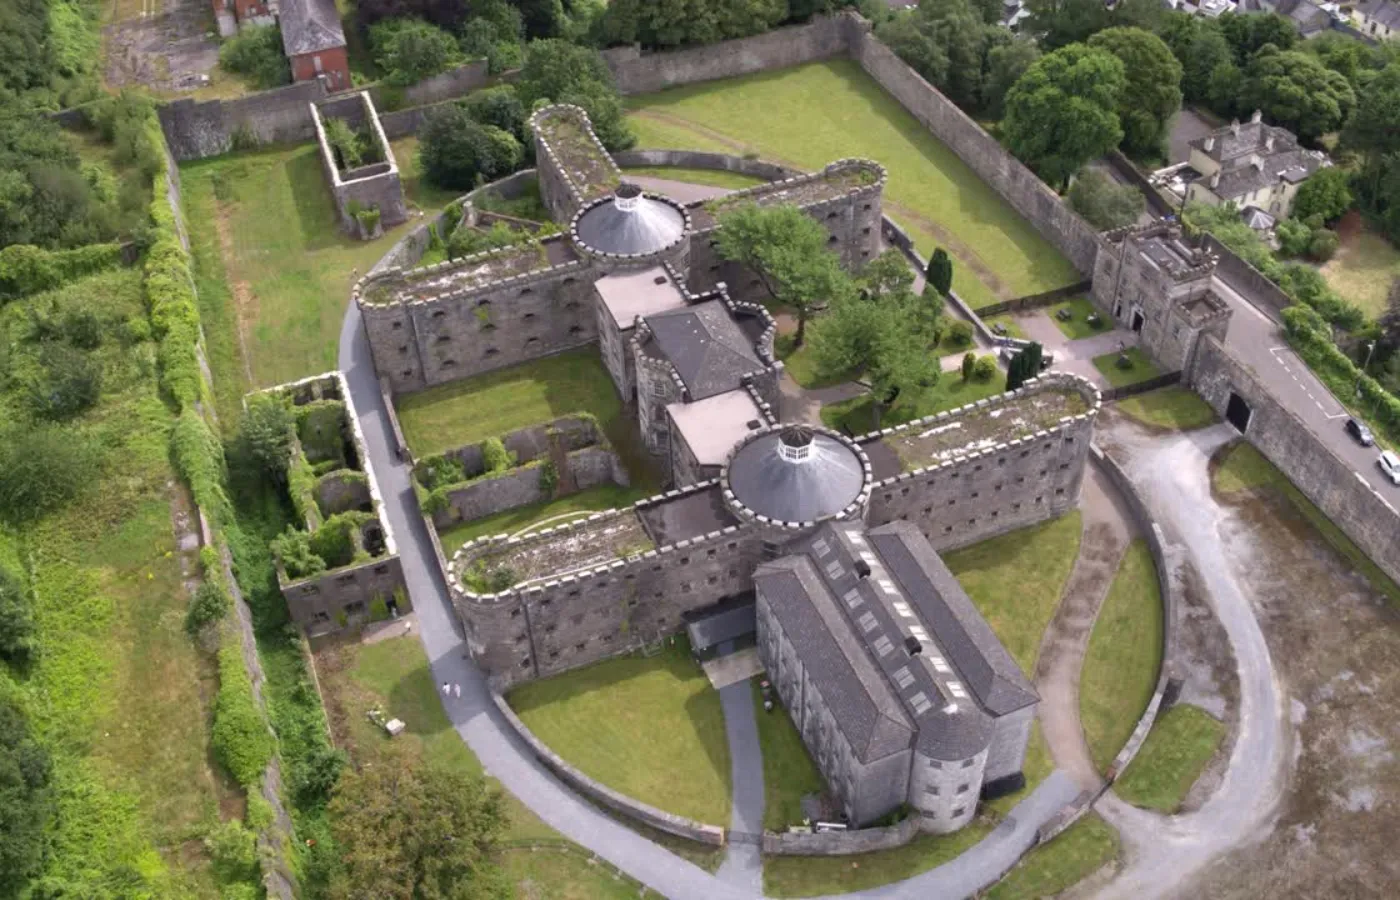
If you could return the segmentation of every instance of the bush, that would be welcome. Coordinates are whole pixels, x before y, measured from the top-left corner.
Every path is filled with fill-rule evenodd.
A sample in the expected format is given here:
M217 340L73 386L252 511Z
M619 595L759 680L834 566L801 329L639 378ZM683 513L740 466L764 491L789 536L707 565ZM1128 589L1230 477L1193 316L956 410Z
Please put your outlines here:
M476 122L461 104L447 104L430 111L420 134L419 160L424 174L430 182L444 188L466 190L513 172L523 161L523 149L514 136L498 128Z
M546 497L553 497L559 483L560 476L557 468L552 460L545 460L539 467L539 488Z
M33 635L35 629L31 599L19 578L0 565L0 658L14 664L23 664L38 645Z
M326 561L311 550L310 537L306 532L289 527L284 533L271 542L271 549L289 578L300 579L320 574L326 570Z
M1339 246L1339 237L1337 233L1324 228L1314 230L1311 234L1307 249L1307 255L1316 262L1326 262L1334 256Z
M429 491L463 482L466 478L464 467L457 459L443 455L436 455L425 458L418 464L418 476L420 484Z
M369 36L376 63L386 74L386 83L397 86L407 86L447 70L460 59L456 38L446 31L417 18L397 18L380 21L369 29Z
M494 126L515 136L523 142L527 140L526 127L526 110L513 85L505 84L474 92L462 101L469 115L481 124Z
M453 260L484 252L488 250L524 242L532 239L532 235L525 231L514 229L502 222L496 222L488 229L465 227L453 231L446 243L446 252L449 259Z
M242 786L249 788L258 783L275 750L274 739L254 699L251 684L241 652L241 642L228 640L219 652L219 689L216 701L211 743L215 756L232 777Z
M96 314L88 309L69 310L62 319L61 329L64 336L71 345L82 350L93 350L100 346L102 339L102 326Z
M215 578L206 578L199 585L189 603L185 622L186 632L195 637L203 632L206 627L222 621L232 608L232 600Z
M276 25L244 27L238 34L224 42L219 53L219 66L227 71L243 76L256 88L267 89L290 83L291 77L289 64L284 54L280 30Z
M1313 231L1299 219L1289 218L1279 222L1275 230L1275 235L1279 243L1280 252L1286 256L1302 256L1307 252Z
M353 561L356 553L354 537L358 532L359 516L364 514L352 513L339 514L326 520L309 536L309 547L312 553L321 559L330 570L347 565Z
M1095 227L1102 231L1129 225L1136 221L1145 208L1145 200L1136 188L1126 185L1119 185L1102 173L1093 169L1084 169L1077 175L1068 192L1068 197L1071 207Z
M53 289L77 278L119 265L121 261L121 246L115 242L91 245L69 250L45 250L28 244L13 244L0 249L0 303Z
M374 236L380 226L381 212L377 206L355 210L353 214L364 236L369 237Z
M991 381L996 375L998 370L996 357L991 354L987 354L978 358L974 367L973 376L976 380L983 382Z
M954 346L961 347L970 345L973 340L974 330L971 324L963 320L959 320L954 322L949 326L946 339Z
M255 880L258 875L258 865L255 834L237 820L221 823L202 841L213 865L214 870L220 881L233 884Z
M267 394L255 394L248 398L246 411L241 422L237 440L241 450L279 483L285 480L293 449L294 429L294 416L287 403L282 398Z
M53 421L67 420L91 408L99 399L102 383L102 363L90 354L63 344L48 343L41 348L39 357L40 371L29 381L27 395L28 405L36 417Z
M314 749L302 762L296 778L296 804L303 809L314 809L322 807L326 804L348 761L344 753L330 746L323 746Z
M3 826L0 830L0 897L26 897L34 879L43 872L46 853L51 837L48 833L57 805L57 793L53 788L53 769L48 751L31 733L30 725L18 699L18 691L0 691L0 771L5 775L0 781L0 809L3 813ZM69 784L70 790L83 784L80 780Z
M968 352L963 357L961 363L961 374L964 381L969 380L973 375L976 363L976 354L972 352Z
M71 428L63 429L52 426L14 427L0 435L0 518L12 523L29 522L61 507L82 493L95 479L98 454L82 434Z
M367 153L372 143L366 136L356 132L344 119L330 115L322 121L326 140L338 157L339 167L343 170L358 168L365 163Z

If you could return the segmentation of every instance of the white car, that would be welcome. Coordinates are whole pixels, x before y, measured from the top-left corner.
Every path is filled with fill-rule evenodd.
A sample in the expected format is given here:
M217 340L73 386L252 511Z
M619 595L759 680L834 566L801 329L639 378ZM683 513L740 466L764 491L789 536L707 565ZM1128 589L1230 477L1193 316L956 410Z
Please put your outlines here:
M1378 466L1394 485L1400 486L1400 456L1388 450L1381 453L1377 461Z

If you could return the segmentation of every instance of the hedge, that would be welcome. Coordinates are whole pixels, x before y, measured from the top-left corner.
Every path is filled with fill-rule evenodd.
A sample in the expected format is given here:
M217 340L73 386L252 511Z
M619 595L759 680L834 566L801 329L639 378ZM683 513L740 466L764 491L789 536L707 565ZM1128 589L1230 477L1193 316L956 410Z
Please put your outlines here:
M1400 442L1400 399L1391 394L1372 377L1361 372L1352 360L1336 346L1332 340L1329 326L1315 310L1299 304L1284 309L1285 332L1290 344L1309 367L1339 397L1353 397L1358 385L1361 393L1359 406L1364 417L1373 423L1390 441Z
M219 688L215 708L212 742L216 758L239 784L248 789L259 784L261 777L275 750L273 735L255 700L237 636L227 632L219 653Z
M31 245L10 245L0 250L0 304L61 286L77 278L115 267L122 262L122 247L116 243L103 243L66 250L50 251Z

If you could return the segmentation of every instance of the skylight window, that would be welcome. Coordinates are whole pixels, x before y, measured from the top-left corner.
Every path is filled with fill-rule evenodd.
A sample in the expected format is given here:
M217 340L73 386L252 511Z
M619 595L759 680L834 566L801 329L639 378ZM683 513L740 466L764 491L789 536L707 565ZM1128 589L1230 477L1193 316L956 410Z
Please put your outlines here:
M915 677L907 666L899 669L893 673L893 677L900 689L905 689L915 682Z
M838 579L844 576L845 572L844 568L839 560L834 560L826 566L825 570L829 577L833 579Z
M966 690L960 682L954 681L950 681L947 685L949 691L955 698L962 699L968 697Z
M874 630L878 627L878 622L875 616L871 612L867 612L859 618L859 623L864 631L868 633Z
M894 644L887 635L883 635L873 644L874 648L882 658L888 655L893 650Z
M844 594L843 598L849 608L853 610L858 607L863 603L863 599L858 590L853 588Z
M908 603L901 601L895 601L892 605L897 614L903 618L910 618L914 616Z
M924 692L920 691L910 697L909 701L916 714L921 715L932 708L932 703Z
M877 581L880 587L886 594L897 595L897 590L893 582L888 579L882 578Z
M821 538L813 542L813 548L819 556L827 556L830 552L830 546L825 538Z

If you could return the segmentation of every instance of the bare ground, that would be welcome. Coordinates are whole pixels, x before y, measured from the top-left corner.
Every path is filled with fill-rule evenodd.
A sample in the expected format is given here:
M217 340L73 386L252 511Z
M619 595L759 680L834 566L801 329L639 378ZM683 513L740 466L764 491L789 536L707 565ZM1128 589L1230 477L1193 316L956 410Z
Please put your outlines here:
M219 42L209 31L214 27L208 3L197 0L146 0L140 4L114 4L111 23L104 27L104 77L107 85L115 89L131 86L143 86L162 93L189 91L208 83L208 74L217 65Z

